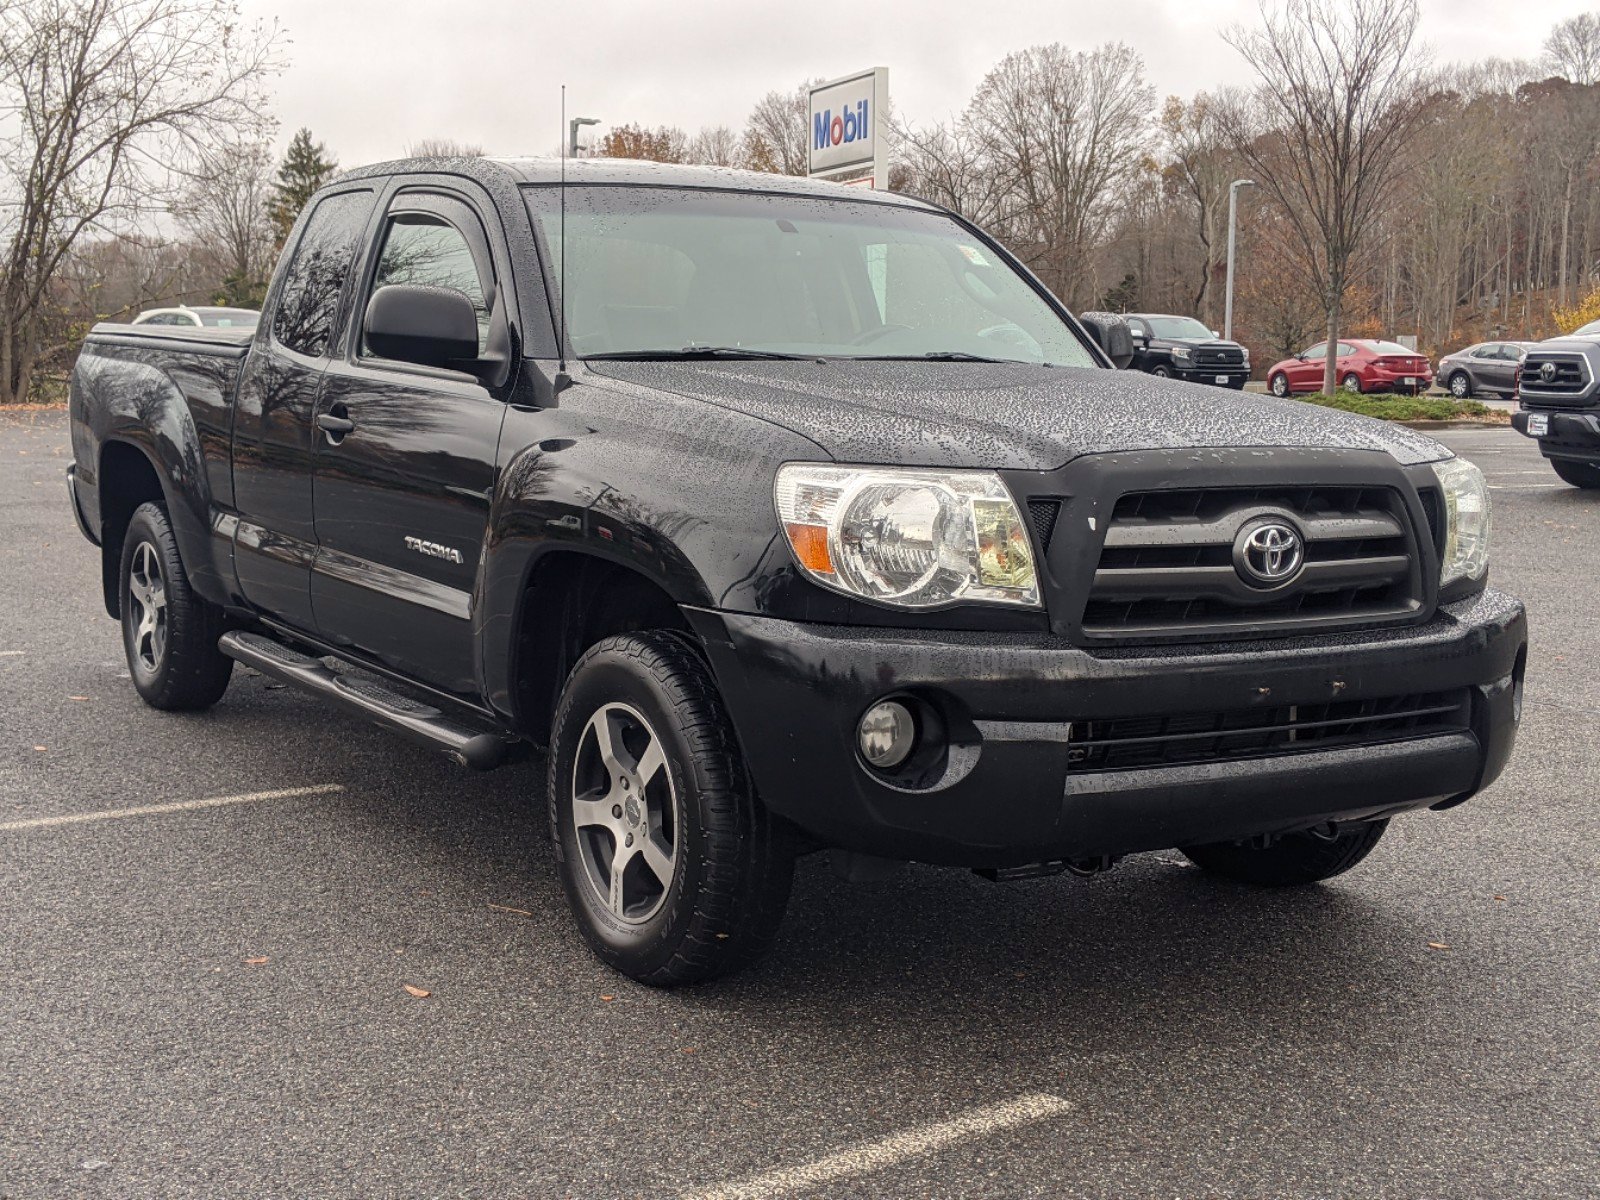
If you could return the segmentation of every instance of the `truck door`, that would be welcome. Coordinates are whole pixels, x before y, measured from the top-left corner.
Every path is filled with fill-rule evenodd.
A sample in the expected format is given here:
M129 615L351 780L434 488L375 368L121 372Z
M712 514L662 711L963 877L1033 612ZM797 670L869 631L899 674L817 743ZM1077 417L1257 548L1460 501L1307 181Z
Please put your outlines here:
M238 517L234 554L240 589L247 601L269 615L306 632L315 630L310 597L310 574L315 548L312 495L315 403L348 290L352 263L357 259L377 197L369 187L323 194L303 223L292 253L281 265L237 389L233 447L234 494Z
M463 197L431 189L396 191L388 205L350 322L352 329L343 353L330 362L317 411L338 421L338 431L317 434L315 524L319 549L311 580L313 605L322 640L354 648L400 673L469 699L478 697L473 631L475 583L495 483L497 442L506 407L487 385L469 374L385 360L369 351L362 336L363 315L373 292L388 284L430 284L466 293L479 314L480 354L506 323L505 306L512 304L508 259L494 220L486 223Z

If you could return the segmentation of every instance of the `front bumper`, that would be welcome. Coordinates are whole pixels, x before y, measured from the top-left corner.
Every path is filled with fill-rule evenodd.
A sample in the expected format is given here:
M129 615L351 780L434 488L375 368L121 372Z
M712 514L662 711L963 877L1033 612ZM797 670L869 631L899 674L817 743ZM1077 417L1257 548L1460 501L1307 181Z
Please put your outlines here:
M1185 381L1242 390L1251 377L1250 369L1246 367L1232 366L1210 366L1180 365L1175 368L1175 377Z
M1491 591L1440 611L1426 626L1247 643L1090 652L1054 636L822 626L700 609L687 610L707 649L758 790L768 806L827 844L872 855L974 867L1001 867L1238 839L1464 800L1499 775L1514 743L1527 625L1519 600ZM1310 705L1464 688L1470 699L1470 723L1448 734L1198 764L1100 771L1070 768L1071 722L1240 710L1266 705ZM933 785L899 786L872 772L855 752L855 725L867 707L890 693L912 696L936 708L950 735L949 759Z
M1525 408L1511 415L1513 428L1525 436L1534 437L1544 458L1572 459L1587 462L1600 462L1600 416L1592 412L1579 412L1550 409L1529 410ZM1529 433L1528 419L1535 414L1548 417L1548 432L1540 437Z

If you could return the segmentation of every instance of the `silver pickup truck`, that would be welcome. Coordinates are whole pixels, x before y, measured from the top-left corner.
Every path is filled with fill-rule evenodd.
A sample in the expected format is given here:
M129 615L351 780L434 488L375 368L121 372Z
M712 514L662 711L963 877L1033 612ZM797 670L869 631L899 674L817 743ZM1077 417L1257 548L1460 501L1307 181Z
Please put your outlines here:
M1563 481L1586 490L1600 488L1600 336L1574 336L1546 341L1528 352L1522 365L1519 390L1521 410L1512 416L1516 431L1536 440L1543 455Z

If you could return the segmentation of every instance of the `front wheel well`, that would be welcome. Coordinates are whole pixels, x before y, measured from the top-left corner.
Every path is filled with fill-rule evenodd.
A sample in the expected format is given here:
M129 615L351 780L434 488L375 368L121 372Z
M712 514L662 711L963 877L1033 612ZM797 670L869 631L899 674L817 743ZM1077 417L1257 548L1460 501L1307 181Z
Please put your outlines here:
M645 630L670 630L694 637L677 603L660 585L634 569L584 553L562 551L546 555L534 567L524 591L515 647L514 679L517 723L521 733L540 745L548 742L555 707L568 674L585 651L608 636Z
M97 478L101 525L100 532L103 595L106 610L112 618L120 618L119 582L118 577L126 531L134 512L144 503L153 502L164 505L165 497L156 468L143 452L129 443L111 441L101 447Z

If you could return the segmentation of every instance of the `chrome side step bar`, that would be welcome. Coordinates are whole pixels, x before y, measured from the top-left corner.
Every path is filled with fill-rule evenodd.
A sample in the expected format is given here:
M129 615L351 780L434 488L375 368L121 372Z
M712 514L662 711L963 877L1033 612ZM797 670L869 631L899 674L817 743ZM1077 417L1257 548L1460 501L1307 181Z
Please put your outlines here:
M259 633L232 631L222 635L217 646L222 653L270 677L333 702L340 707L428 747L440 750L463 766L478 770L491 770L504 762L514 739L508 734L475 728L422 701L408 697L367 675L335 672L321 660Z

